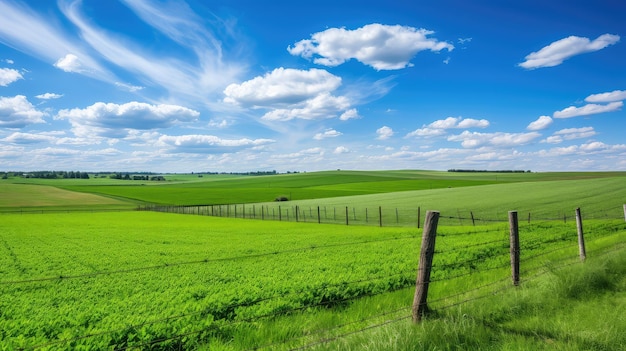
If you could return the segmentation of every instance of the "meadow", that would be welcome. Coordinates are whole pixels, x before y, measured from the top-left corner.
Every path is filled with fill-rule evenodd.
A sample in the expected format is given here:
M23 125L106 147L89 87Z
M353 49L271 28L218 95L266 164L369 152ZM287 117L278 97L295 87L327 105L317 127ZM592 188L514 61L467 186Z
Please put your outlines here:
M389 206L414 211L415 202L442 212L429 298L433 311L420 326L409 323L422 232L412 224L392 226L298 223L137 211L102 212L84 210L107 205L76 197L74 211L6 212L0 216L0 350L159 350L340 349L344 350L433 349L455 350L468 349L623 349L625 321L611 306L624 304L626 248L626 226L621 208L626 198L623 173L541 175L525 174L448 174L440 172L397 171L357 173L332 181L335 172L278 176L281 191L302 187L339 192L369 192L359 196L291 201L289 205L308 206ZM50 197L82 194L105 201L128 199L129 208L147 202L148 189L206 189L205 194L219 188L216 183L229 182L234 195L259 188L272 177L223 177L200 180L183 177L163 185L99 184L38 180L26 185L10 183L13 193L61 184L60 193L50 192ZM533 211L533 222L520 221L522 287L511 288L507 210ZM578 257L575 222L551 216L582 206L589 259L582 265ZM459 220L460 208L498 219L472 224ZM442 177L442 184L420 190L397 191L401 185L435 183ZM24 191L19 208L43 206ZM181 196L159 190L154 197L165 203ZM571 308L585 313L590 323L573 322ZM274 202L257 202L256 206L274 206ZM465 182L451 187L450 181Z

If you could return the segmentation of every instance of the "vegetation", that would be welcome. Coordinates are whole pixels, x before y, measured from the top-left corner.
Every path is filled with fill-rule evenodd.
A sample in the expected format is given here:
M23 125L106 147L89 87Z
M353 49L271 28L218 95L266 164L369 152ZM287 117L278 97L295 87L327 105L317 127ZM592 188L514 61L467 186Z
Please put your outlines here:
M459 350L464 349L513 350L517 349L600 350L624 349L624 320L616 307L625 303L626 226L622 211L626 190L623 186L624 173L564 173L560 174L402 171L370 172L337 171L265 176L217 175L173 175L165 181L141 185L143 181L92 177L88 179L47 179L7 177L0 186L0 269L0 350L146 350L200 349L221 350L312 348L356 350L421 349ZM383 219L392 223L395 213L415 213L415 207L442 211L429 297L432 312L420 326L409 323L421 233L412 219L397 227L326 225L132 211L89 213L89 209L132 209L143 203L199 204L207 199L255 206L350 207L357 213L366 208L397 208ZM511 289L506 211L520 211L522 287ZM575 221L560 217L582 206L588 255L586 264L578 264ZM65 211L59 213L22 211L45 208ZM480 219L473 225L467 220L470 210ZM572 317L575 312L587 313L583 320ZM291 201L284 203L272 201L281 196ZM526 211L532 214L532 221L526 221Z

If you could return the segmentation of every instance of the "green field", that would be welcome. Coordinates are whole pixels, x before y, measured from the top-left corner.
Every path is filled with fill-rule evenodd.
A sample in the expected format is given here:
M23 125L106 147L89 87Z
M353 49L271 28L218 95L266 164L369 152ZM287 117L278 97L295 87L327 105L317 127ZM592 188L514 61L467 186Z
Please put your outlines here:
M625 304L626 225L622 208L626 200L625 173L492 174L415 171L359 172L336 171L259 177L225 176L183 176L161 184L142 185L107 179L67 180L28 180L30 184L19 184L19 178L1 184L0 250L0 350L285 350L301 348L341 350L438 349L549 350L623 349L626 320L610 306ZM222 200L229 193L234 198L249 196L248 208L297 207L314 223L268 221L139 211L102 212L98 209L132 209L144 203L194 204L208 194ZM408 322L422 234L411 217L417 208L442 211L429 296L433 311L419 327ZM510 284L508 210L520 210L522 286L514 290ZM350 223L320 224L310 216L318 206L328 209L349 207L362 219ZM589 263L579 264L573 209L582 207ZM313 197L281 203L260 201L277 189ZM377 207L385 208L384 228L372 216L369 224L361 218L366 207L377 216ZM569 308L583 311L592 323L575 323ZM392 223L397 213L407 216L404 223ZM470 211L480 219L473 226L467 218ZM579 285L593 276L591 288ZM23 211L43 208L56 211ZM586 295L592 303L580 299Z

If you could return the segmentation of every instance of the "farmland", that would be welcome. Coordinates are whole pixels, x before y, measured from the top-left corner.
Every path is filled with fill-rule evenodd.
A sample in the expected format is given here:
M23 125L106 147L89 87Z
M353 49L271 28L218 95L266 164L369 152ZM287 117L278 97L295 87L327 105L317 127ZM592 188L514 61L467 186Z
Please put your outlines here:
M489 334L477 319L500 324L499 329L517 327L505 318L507 307L497 304L491 310L472 298L491 295L506 301L516 294L532 311L524 325L537 330L538 308L530 304L545 284L530 278L557 273L555 266L579 267L575 224L556 216L580 206L586 214L585 230L592 275L623 276L615 262L624 262L626 235L622 206L626 197L623 173L537 175L497 174L450 174L438 172L357 172L334 181L335 172L264 177L181 178L162 185L122 185L111 180L99 181L30 180L31 184L4 184L3 192L23 195L20 202L6 202L20 208L45 206L25 189L41 189L52 198L67 194L87 195L94 203L76 196L79 211L0 213L0 339L0 350L26 350L225 349L291 349L301 347L362 350L366 338L380 339L380 333L400 334L411 340L422 340L431 326L453 325L460 337L470 346L501 338L503 333ZM211 194L231 184L214 195L216 200L230 190L232 199L241 200L241 194L264 188L303 194L303 188L322 197L290 201L288 205L373 207L382 206L413 211L416 205L441 211L442 216L455 217L439 227L430 298L436 313L419 329L405 322L410 310L422 232L409 223L400 226L342 225L269 221L137 211L87 212L84 208L105 208L125 199L131 208L143 202L175 203L188 201L174 190ZM505 213L510 210L533 212L534 221L520 223L523 290L510 291L509 232ZM613 340L589 339L596 344L554 341L556 349L615 348L626 341L612 333ZM624 279L611 278L607 297L597 297L596 304L623 303ZM458 213L470 210L494 220L475 224L459 221ZM504 338L503 344L519 343L534 348L541 344L520 334L513 340ZM276 205L262 200L271 193L256 192L249 197L258 206ZM599 307L616 328L624 327L623 320ZM348 338L337 338L379 323L382 327ZM456 312L476 318L456 326ZM445 342L429 348L457 349ZM552 314L559 315L557 303L551 304ZM337 339L335 343L319 343L319 339ZM381 342L378 349L390 349L390 345ZM53 184L60 193L46 192ZM560 330L568 338L574 331ZM61 204L70 210L72 200ZM386 320L400 321L387 327Z

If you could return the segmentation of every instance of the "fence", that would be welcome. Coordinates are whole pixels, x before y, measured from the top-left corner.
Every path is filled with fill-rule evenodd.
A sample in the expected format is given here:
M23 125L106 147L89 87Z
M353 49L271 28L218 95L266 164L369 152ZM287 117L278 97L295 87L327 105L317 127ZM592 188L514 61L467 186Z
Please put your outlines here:
M310 223L326 224L363 225L385 227L404 226L422 228L424 213L419 205L414 208L388 208L380 206L372 207L338 206L309 206L284 204L234 204L212 205L141 205L136 208L140 211L152 211L182 214L247 219ZM452 213L440 217L439 222L448 225L478 225L502 222L502 217L507 215L506 212L489 214L482 214L478 211L467 209L457 209ZM565 223L575 220L575 214L569 210L552 213L539 212L534 214L530 211L524 213L520 212L520 221L527 223L546 221L561 221ZM590 219L606 219L617 218L621 210L612 209L602 209L587 213L586 217ZM624 217L626 217L626 208L624 208Z
M412 282L406 277L413 276L415 272L398 272L398 283L393 290L415 285L415 293L412 306L406 305L376 313L366 317L323 329L315 330L264 345L256 345L254 349L272 349L283 347L296 350L308 348L369 330L409 319L418 322L431 310L443 310L479 299L485 298L518 285L542 267L537 259L565 251L565 258L558 261L564 264L572 264L571 249L578 247L577 261L584 261L589 253L585 249L585 233L597 238L605 233L584 230L581 209L575 209L577 241L573 236L574 228L561 241L550 238L525 238L525 230L530 230L530 224L520 227L517 211L508 212L508 227L480 229L474 232L438 231L440 213L432 210L426 214L416 280ZM383 293L364 289L362 293L351 296L336 296L323 291L321 295L333 297L270 313L245 318L223 317L220 323L146 340L127 340L117 345L114 350L141 349L150 348L160 345L167 345L169 349L184 348L186 340L196 335L202 339L216 330L232 328L243 323L251 323L286 314L306 311L312 309L343 304L358 299ZM0 286L9 286L38 283L93 279L101 276L120 275L141 271L163 270L182 265L200 265L218 261L225 264L242 259L255 259L265 256L275 256L288 253L327 249L341 245L352 246L372 244L371 240L297 249L252 255L224 258L217 260L199 260L140 267L132 267L120 270L9 281L1 281ZM167 323L188 318L202 318L208 314L206 309L147 321L140 324L128 325L122 329L98 331L73 338L62 339L20 348L20 350L32 350L62 347L94 338L107 338L129 330L138 330L158 324ZM258 298L221 307L226 310L287 298L308 292L302 290ZM357 286L389 278L388 276L375 276L352 281L347 281L326 286L327 289ZM466 291L448 291L436 287L459 279L465 279L472 284ZM509 265L511 269L510 274L496 280L485 281L470 279L482 273L505 270ZM626 224L620 223L604 228L608 232L626 230ZM524 269L520 270L521 262L534 262ZM481 238L497 232L496 238L487 240ZM429 291L435 288L435 299L429 299ZM437 238L444 241L438 250L435 244ZM468 244L457 238L471 238L472 244ZM468 254L461 261L457 253ZM462 243L458 245L451 245L457 241ZM462 217L451 217L457 221ZM626 219L626 204L624 208Z

